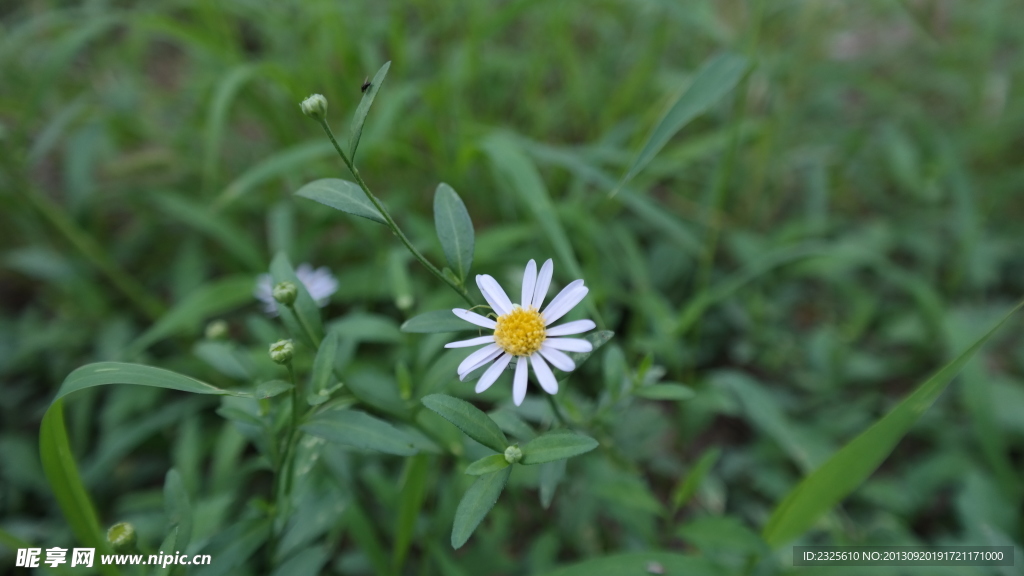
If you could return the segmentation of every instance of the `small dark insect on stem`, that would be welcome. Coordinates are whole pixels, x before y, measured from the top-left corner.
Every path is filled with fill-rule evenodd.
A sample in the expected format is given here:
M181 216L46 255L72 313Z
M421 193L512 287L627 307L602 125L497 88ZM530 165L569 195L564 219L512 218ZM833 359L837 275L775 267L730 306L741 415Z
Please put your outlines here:
M361 87L361 92L365 93L372 85L372 84L369 80L368 75L364 80L364 81Z

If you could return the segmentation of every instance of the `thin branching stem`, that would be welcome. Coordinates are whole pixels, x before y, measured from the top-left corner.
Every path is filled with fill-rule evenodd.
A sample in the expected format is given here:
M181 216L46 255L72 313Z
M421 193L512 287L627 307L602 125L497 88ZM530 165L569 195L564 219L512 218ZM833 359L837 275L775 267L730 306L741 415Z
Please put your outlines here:
M330 128L325 119L318 119L321 125L335 149L366 196L385 220L386 224L418 261L439 279L446 283L471 305L475 304L463 285L447 277L435 266L426 259L412 244L380 202L370 190L354 165L338 144Z

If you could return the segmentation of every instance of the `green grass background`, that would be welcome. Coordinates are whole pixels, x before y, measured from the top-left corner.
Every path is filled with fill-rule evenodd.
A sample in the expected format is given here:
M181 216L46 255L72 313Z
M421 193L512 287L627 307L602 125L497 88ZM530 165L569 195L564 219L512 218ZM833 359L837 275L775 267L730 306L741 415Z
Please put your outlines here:
M690 402L626 401L596 425L611 456L573 459L550 510L538 505L536 477L518 476L466 548L453 553L447 545L453 510L469 482L456 455L436 456L418 468L396 457L358 458L331 470L344 474L347 499L328 498L329 573L522 574L614 553L666 549L710 560L719 573L786 573L786 547L773 558L757 537L774 508L796 483L987 330L1024 292L1024 57L1024 12L1015 1L560 1L230 2L13 2L0 9L0 529L28 542L71 547L74 540L42 473L38 455L38 423L64 377L79 365L104 360L144 362L231 387L231 371L196 352L206 320L225 318L246 362L266 371L265 344L283 333L247 294L276 252L333 269L342 284L324 314L353 322L346 374L395 388L394 365L404 366L419 393L440 389L496 407L509 399L507 383L478 399L437 362L444 337L400 334L396 326L416 313L457 305L460 299L414 263L384 228L291 196L306 181L345 174L317 125L300 114L297 102L316 91L330 100L329 121L344 139L364 79L389 60L393 63L367 121L357 159L360 172L416 244L437 264L444 261L431 214L434 187L446 181L463 197L477 230L474 269L515 288L526 260L561 256L544 218L564 229L590 290L589 302L616 338L570 379L569 409L592 416L599 399L622 383L621 367L689 385L698 393ZM800 543L1017 545L1024 539L1020 489L1024 472L1024 349L1014 320L983 349L867 481L801 538ZM84 480L105 525L132 520L149 548L164 539L163 478L173 465L199 512L196 539L212 538L266 496L270 478L265 466L214 412L219 402L158 390L116 387L81 393L65 407L68 431ZM685 127L628 185L619 186L652 129L708 59L723 52L745 56L751 69L733 91ZM139 337L176 304L216 283L221 304L139 344ZM424 476L424 508L405 530L397 528L398 502L411 469ZM565 259L555 261L556 285L575 279ZM409 528L416 535L406 558L393 550ZM934 568L927 573L987 574L989 569ZM13 551L0 545L0 573L13 566ZM551 208L535 209L539 181L551 199ZM543 421L540 400L526 409Z

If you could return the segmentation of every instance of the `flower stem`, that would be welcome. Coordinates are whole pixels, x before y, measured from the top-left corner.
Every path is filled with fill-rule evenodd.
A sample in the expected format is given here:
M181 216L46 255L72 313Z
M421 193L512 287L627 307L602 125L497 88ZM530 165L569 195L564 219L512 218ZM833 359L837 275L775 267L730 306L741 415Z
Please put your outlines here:
M548 402L553 413L563 427L568 427L568 423L562 415L554 396L550 394L544 394L544 395Z
M306 335L313 344L317 350L319 349L322 341L315 333L307 323L304 317L296 309L293 303L287 305ZM291 369L289 363L289 371Z
M335 149L366 196L385 220L386 224L420 263L439 279L446 283L471 305L474 303L464 286L447 277L435 266L431 263L415 248L380 202L371 192L352 162L343 151L337 142L326 120L321 118L320 123Z

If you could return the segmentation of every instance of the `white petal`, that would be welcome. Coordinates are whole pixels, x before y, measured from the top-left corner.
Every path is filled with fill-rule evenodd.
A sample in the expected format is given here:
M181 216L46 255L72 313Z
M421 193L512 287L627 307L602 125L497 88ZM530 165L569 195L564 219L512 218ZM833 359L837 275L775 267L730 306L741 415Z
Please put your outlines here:
M575 369L575 363L571 358L562 352L556 349L546 345L542 345L539 351L542 356L547 360L556 368L565 372L569 372Z
M538 275L533 297L532 302L532 306L537 309L540 309L549 288L553 272L553 263L552 259L548 259L542 266Z
M524 308L531 306L537 278L537 269L535 260L531 259L528 263L524 272L521 295L520 305Z
M516 406L520 406L524 400L527 390L528 372L527 359L524 357L520 357L517 362L514 378L513 395L513 399Z
M460 318L473 324L479 326L486 328L493 329L497 326L495 321L465 309L452 309L453 313Z
M572 338L549 338L544 340L544 345L559 350L574 352L591 352L594 346L587 340Z
M443 347L447 348L457 348L468 347L495 342L493 335L490 336L485 336L467 340L450 342Z
M496 344L490 344L472 353L463 360L458 367L457 372L460 377L474 369L482 362L487 362L489 356L495 357L503 350Z
M495 360L504 351L498 350L493 352L479 362L472 366L465 372L459 375L459 380L464 381L474 372Z
M489 275L478 275L476 278L478 286L486 299L493 309L500 315L505 315L512 311L512 303L505 292L494 278Z
M530 357L534 372L542 388L548 393L553 395L557 393L558 389L558 383L553 374L550 368L537 352Z
M513 355L506 353L498 357L490 367L486 370L477 383L475 389L476 393L480 393L485 391L495 382L502 372L507 367Z
M594 322L588 319L569 322L559 326L546 329L546 335L550 337L572 335L582 333L593 329L597 326Z
M566 314L576 306L586 295L590 290L583 285L583 280L581 279L572 282L561 291L542 312L546 325L549 325Z

